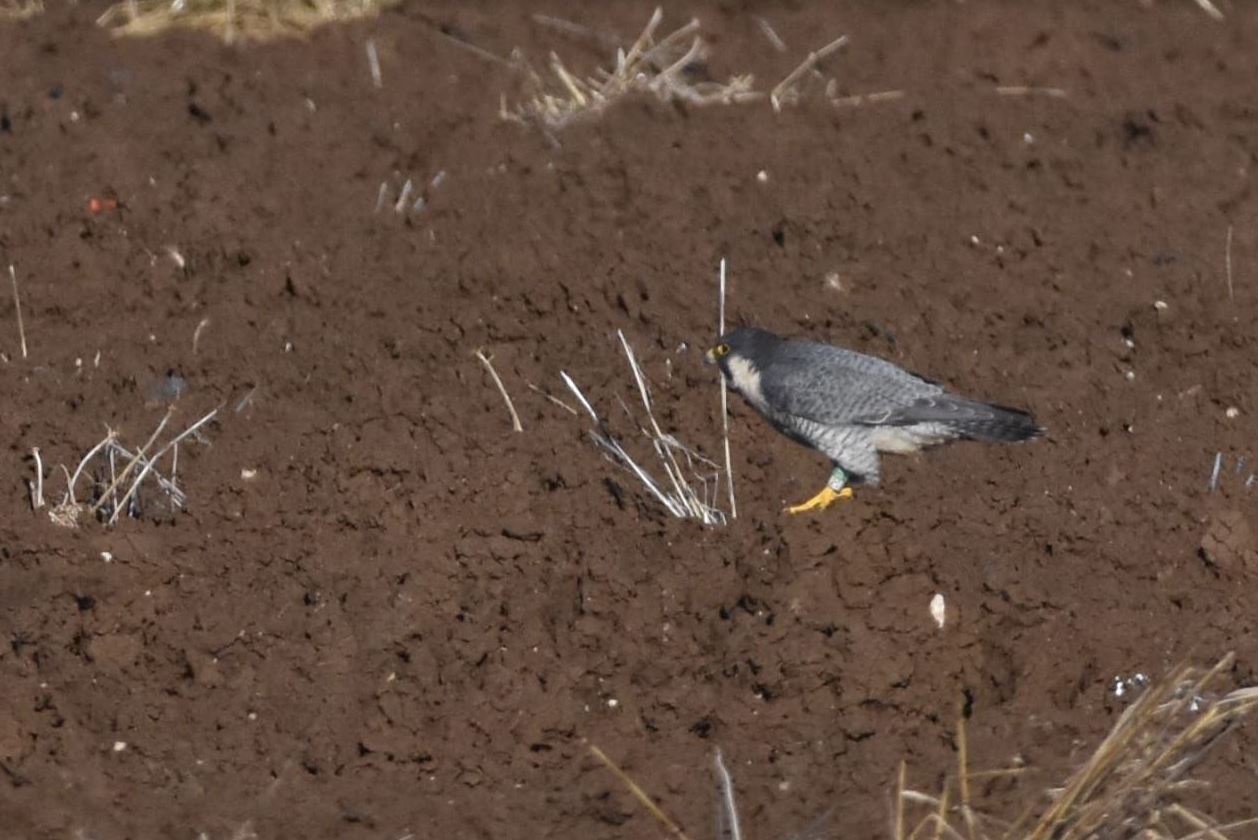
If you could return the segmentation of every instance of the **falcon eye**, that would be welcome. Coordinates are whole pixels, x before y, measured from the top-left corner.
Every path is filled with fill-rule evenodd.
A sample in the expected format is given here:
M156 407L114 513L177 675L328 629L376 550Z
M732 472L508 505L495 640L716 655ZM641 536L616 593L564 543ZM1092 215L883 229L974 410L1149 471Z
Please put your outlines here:
M715 356L719 357L727 355L730 351L729 345L725 343L720 343L712 350Z

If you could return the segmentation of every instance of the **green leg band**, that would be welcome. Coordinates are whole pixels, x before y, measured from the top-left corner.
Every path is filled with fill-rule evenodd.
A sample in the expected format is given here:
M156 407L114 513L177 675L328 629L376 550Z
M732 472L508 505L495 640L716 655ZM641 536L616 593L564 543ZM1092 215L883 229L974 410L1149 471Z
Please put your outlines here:
M835 492L840 492L846 486L847 478L845 471L839 467L835 465L828 481L828 487Z

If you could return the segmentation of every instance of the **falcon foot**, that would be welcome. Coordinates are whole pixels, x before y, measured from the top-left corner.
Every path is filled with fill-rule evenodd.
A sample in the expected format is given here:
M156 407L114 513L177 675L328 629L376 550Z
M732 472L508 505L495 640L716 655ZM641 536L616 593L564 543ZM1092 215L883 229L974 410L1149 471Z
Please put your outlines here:
M803 503L786 508L786 512L790 514L796 514L811 510L823 510L830 506L833 502L839 499L847 499L853 497L853 491L849 486L836 491L828 485L810 499Z

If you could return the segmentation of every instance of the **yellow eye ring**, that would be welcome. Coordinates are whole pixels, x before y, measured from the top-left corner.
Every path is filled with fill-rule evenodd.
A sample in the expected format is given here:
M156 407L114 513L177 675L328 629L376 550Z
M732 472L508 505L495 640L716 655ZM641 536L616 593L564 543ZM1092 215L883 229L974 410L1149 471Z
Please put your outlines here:
M721 357L727 355L730 351L729 345L725 343L720 343L713 350L714 356Z

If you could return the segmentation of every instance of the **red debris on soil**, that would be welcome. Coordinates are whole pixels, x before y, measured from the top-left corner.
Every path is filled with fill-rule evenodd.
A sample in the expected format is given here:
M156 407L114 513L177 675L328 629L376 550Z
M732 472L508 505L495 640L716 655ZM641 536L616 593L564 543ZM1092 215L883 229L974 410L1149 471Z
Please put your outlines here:
M107 197L103 198L94 196L87 200L87 209L93 214L98 214L107 210L115 210L119 205L115 199Z
M1219 23L1191 3L854 5L717 3L667 9L675 22L697 13L713 42L712 79L751 71L765 90L807 53L845 32L852 40L820 69L840 98L901 89L905 96L836 107L811 75L797 105L675 106L635 97L555 136L498 119L500 94L518 90L512 71L440 35L432 22L494 54L557 52L584 73L611 52L534 22L532 11L575 18L630 44L651 8L441 3L267 47L229 48L195 34L116 42L92 23L100 4L50 4L46 15L0 27L0 261L18 266L30 359L21 360L9 305L0 303L0 503L0 835L27 837L582 837L656 837L658 826L584 750L585 737L611 755L696 837L709 836L714 800L709 757L719 744L734 775L748 837L783 837L829 811L838 837L884 836L899 761L928 789L955 767L954 714L968 713L972 768L1028 763L1059 779L1107 732L1124 705L1113 678L1237 649L1236 683L1251 681L1258 654L1253 527L1258 490L1230 469L1207 491L1215 452L1258 459L1254 192L1258 15L1240 3ZM976 396L1035 409L1050 437L1020 448L958 446L885 462L883 486L815 517L780 513L821 486L827 466L734 403L731 429L740 518L722 530L672 520L584 436L588 425L529 387L567 398L557 373L567 369L604 407L632 394L614 332L623 329L644 363L662 425L718 457L718 389L701 356L715 329L715 265L730 259L730 318L873 351ZM109 427L142 441L165 409L149 398L169 370L183 378L174 426L226 405L204 440L180 450L186 513L64 530L29 508L30 448L40 446L55 500L61 476ZM1254 737L1242 733L1214 756L1205 800L1225 819L1252 807ZM522 417L519 435L474 350L486 349ZM83 199L106 189L127 212L83 215ZM376 42L384 86L374 87L363 49ZM1231 224L1234 298L1227 293L1224 233ZM948 603L942 632L928 611L935 592ZM763 14L789 49L779 53L756 21ZM1062 89L1064 96L997 92L1018 87Z

